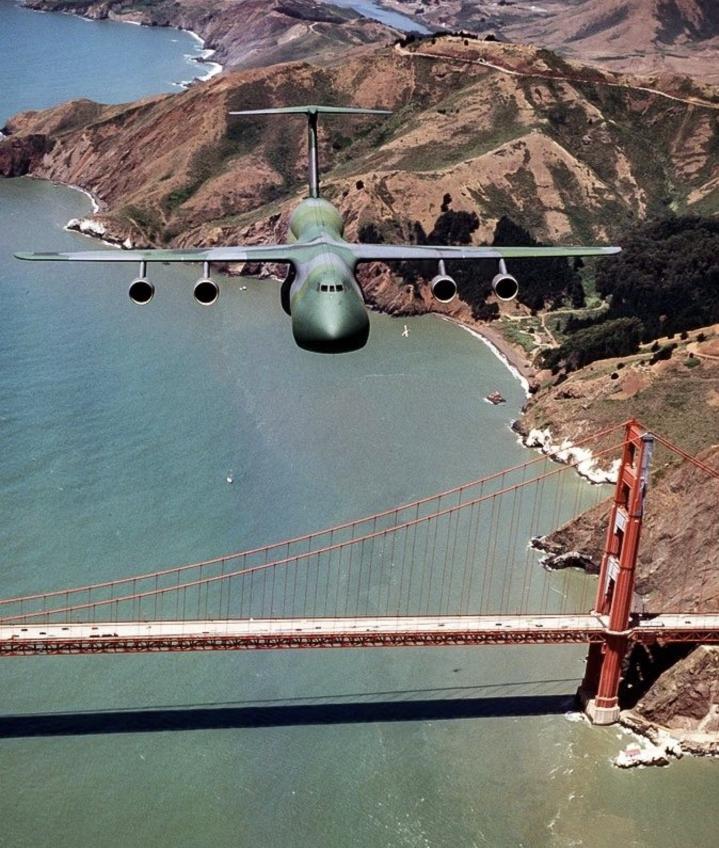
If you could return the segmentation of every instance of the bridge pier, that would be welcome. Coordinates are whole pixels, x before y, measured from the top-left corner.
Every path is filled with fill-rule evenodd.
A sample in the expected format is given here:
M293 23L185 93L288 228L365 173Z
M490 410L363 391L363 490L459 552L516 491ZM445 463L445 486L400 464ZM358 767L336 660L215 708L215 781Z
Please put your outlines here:
M619 719L620 711L618 696L622 665L629 645L629 625L634 594L635 574L644 507L654 442L653 436L645 432L636 421L632 420L626 425L624 450L619 471L601 566L595 608L597 613L608 618L603 643L595 643L590 646L584 678L577 694L587 715L594 724L605 725L614 723Z

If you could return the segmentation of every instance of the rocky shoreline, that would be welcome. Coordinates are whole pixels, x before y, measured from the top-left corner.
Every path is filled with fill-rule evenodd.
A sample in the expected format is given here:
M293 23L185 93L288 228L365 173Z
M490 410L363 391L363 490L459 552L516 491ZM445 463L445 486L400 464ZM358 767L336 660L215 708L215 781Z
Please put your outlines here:
M71 15L89 20L106 20L133 25L148 26L169 26L188 33L201 43L206 56L193 58L193 61L202 62L216 52L216 48L207 43L207 39L195 30L179 20L174 23L159 23L151 8L144 10L130 10L126 12L114 12L112 1L104 0L86 0L86 2L71 3L66 0L22 0L22 5L31 10ZM208 79L216 73L221 72L222 66L219 62L211 62L220 70L215 70L200 79Z
M697 646L686 656L673 664L657 678L633 708L621 711L621 724L649 740L651 744L668 758L679 757L684 753L699 756L719 756L719 646Z

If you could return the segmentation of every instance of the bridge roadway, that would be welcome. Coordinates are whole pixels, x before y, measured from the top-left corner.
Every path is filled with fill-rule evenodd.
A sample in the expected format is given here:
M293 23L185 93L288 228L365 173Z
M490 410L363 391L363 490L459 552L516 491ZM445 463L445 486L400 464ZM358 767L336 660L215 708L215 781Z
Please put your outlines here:
M607 618L594 614L581 615L419 616L389 617L246 619L126 622L0 624L0 656L13 656L69 654L334 647L370 647L502 644L564 644L603 641L607 634ZM627 635L635 641L719 642L719 615L677 615L638 618Z

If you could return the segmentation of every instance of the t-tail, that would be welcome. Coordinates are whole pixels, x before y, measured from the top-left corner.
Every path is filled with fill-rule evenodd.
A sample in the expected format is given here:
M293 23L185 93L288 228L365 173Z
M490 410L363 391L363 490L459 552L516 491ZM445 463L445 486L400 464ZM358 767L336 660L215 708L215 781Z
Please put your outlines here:
M272 108L255 110L231 111L229 115L268 115L303 114L307 116L308 128L308 163L309 169L308 176L309 196L313 198L319 197L319 165L317 132L319 114L354 114L391 115L392 111L354 107L340 107L317 105L303 105L297 106Z

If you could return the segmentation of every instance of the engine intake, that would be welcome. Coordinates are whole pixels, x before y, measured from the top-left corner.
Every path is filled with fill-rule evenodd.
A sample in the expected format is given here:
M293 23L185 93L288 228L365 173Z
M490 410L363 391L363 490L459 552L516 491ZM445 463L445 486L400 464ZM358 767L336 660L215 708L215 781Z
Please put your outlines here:
M149 282L146 278L142 277L134 279L130 285L128 292L131 301L139 305L145 305L152 299L155 293L155 288L153 284Z
M500 273L492 279L492 286L497 298L502 301L510 301L516 298L519 286L516 278L507 273Z
M215 282L209 278L200 278L194 286L193 296L198 303L204 306L209 306L215 303L219 296L219 288Z
M457 296L457 286L455 280L447 274L440 273L432 279L430 284L433 297L439 302L444 303L449 303Z
M505 259L503 257L499 259L499 271L492 281L492 286L498 300L505 301L510 301L517 297L519 287L516 278L509 274L507 270Z

